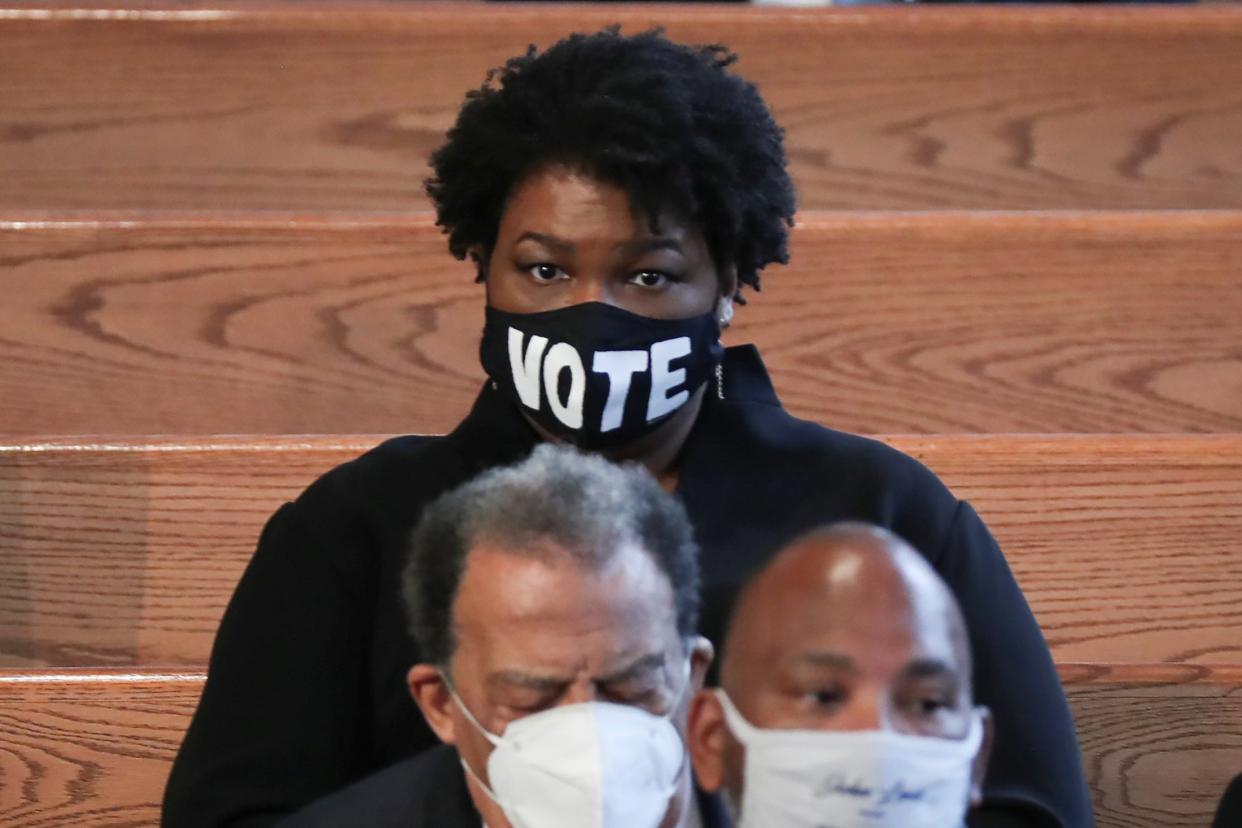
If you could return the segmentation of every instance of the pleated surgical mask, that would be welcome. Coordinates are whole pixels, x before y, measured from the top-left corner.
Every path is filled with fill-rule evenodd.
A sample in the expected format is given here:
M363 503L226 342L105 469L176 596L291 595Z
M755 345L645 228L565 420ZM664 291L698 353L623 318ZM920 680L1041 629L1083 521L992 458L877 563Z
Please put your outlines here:
M671 718L688 683L688 674L668 714L656 715L634 706L603 702L591 702L559 706L509 722L503 734L494 734L481 725L449 685L450 691L467 720L495 746L487 762L488 785L462 760L463 767L498 805L514 828L658 828L679 786L687 761L685 745Z
M745 719L721 689L715 691L723 707L728 728L746 750L739 828L955 828L962 825L969 805L973 763L983 741L983 722L974 710L969 731L962 740L911 735L885 731L848 731L760 729Z

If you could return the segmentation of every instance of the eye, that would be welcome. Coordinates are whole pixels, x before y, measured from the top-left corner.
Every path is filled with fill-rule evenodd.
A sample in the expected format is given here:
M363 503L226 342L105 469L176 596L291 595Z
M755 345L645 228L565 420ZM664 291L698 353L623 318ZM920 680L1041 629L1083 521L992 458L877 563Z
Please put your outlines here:
M563 279L568 278L568 275L560 268L554 265L546 263L537 263L523 268L536 282L543 283L549 283Z
M601 688L602 693L621 703L637 704L657 698L661 695L661 688L652 681L641 681L631 680Z
M948 709L952 706L948 700L938 696L919 696L912 699L907 703L912 712L920 716L931 717L939 713Z
M806 698L818 707L831 708L839 707L846 699L846 693L843 687L835 686L829 686L816 689L807 693Z
M654 270L644 270L636 273L629 279L630 283L645 288L656 289L665 287L674 280L670 275L662 271Z

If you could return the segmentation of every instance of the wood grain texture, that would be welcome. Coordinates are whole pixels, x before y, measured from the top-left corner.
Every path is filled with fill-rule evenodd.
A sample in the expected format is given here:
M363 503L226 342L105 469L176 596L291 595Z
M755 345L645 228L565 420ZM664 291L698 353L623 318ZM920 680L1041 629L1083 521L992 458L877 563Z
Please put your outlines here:
M0 821L10 828L48 828L61 825L108 826L155 824L167 769L200 692L201 676L90 676L65 672L46 675L0 675ZM1061 669L1078 728L1100 828L1143 828L1205 825L1227 781L1242 762L1242 667L1163 667L1154 675L1141 666L1067 665Z
M218 619L268 515L323 471L368 449L378 437L290 439L217 438L211 441L76 445L62 441L10 445L0 450L0 667L117 666L200 667L205 664ZM1242 663L1242 517L1242 436L1162 437L942 437L888 437L893 445L922 460L976 507L1003 547L1059 661Z
M202 676L108 674L91 676L63 673L47 676L0 675L0 823L10 828L58 828L62 826L157 826L164 783L170 766L201 692Z
M1242 436L990 437L967 436L889 439L890 443L928 465L962 498L970 501L998 539L1058 661L1242 663L1242 549L1236 541L1242 529Z
M595 30L619 20L629 32L663 23L673 37L693 42L726 42L742 56L738 70L757 83L787 132L791 166L804 208L915 209L1242 207L1242 10L1228 7L1099 9L1056 8L788 9L695 6L472 6L412 4L406 8L317 4L301 9L284 4L206 9L138 3L130 11L10 8L0 22L0 209L221 209L410 210L424 204L425 160L452 121L466 90L479 86L488 67L575 30Z
M864 433L1077 432L1242 432L1242 212L808 215L793 234L791 266L770 270L761 293L740 311L725 341L758 343L788 408L801 417ZM426 218L250 216L141 218L103 222L56 220L0 221L0 434L383 433L447 431L464 415L483 378L476 358L484 297L469 268L452 260L439 233Z
M1061 670L1076 723L1099 828L1170 828L1177 826L1200 828L1208 825L1225 787L1242 766L1242 667L1199 668L1169 665L1153 672L1147 667L1084 665Z

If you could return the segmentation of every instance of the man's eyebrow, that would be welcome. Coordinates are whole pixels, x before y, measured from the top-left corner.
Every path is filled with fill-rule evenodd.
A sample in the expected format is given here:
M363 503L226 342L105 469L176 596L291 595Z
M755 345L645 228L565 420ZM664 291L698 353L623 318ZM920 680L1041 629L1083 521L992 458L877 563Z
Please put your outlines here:
M527 240L535 241L559 252L570 253L575 253L576 247L574 243L554 236L533 231L529 231L520 235L515 241L515 245Z
M619 683L655 669L663 667L665 660L665 655L661 652L647 654L639 657L628 665L610 674L599 679L598 683L603 684Z
M496 683L514 685L545 692L552 691L564 687L570 681L562 677L538 676L518 670L501 670L489 674L486 679L488 683Z
M857 671L857 667L854 661L850 656L832 651L807 651L796 655L794 661L799 664L817 667L825 667L852 673Z
M909 678L936 678L945 677L958 680L959 672L941 658L915 658L906 664L902 671L903 676Z

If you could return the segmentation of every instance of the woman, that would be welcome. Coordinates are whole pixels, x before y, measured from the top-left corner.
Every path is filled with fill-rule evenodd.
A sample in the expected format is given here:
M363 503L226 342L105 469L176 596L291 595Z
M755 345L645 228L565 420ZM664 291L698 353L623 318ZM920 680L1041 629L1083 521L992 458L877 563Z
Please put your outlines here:
M925 554L958 595L972 631L977 697L996 714L996 750L984 800L971 825L1090 825L1091 817L1069 713L1041 634L995 543L970 506L957 500L921 465L884 445L796 420L782 410L754 348L720 348L718 334L766 264L783 261L795 203L778 128L753 86L726 71L733 58L721 46L692 51L651 32L629 38L611 31L570 37L542 53L515 58L467 100L446 143L433 157L429 190L453 254L475 260L488 305L480 358L490 379L463 423L445 438L399 437L328 473L271 518L221 623L203 697L170 778L164 809L166 825L267 825L318 796L435 743L405 693L403 674L417 659L399 608L398 586L407 536L425 503L484 469L518 460L542 440L558 440L645 463L685 504L703 548L704 633L717 642L735 587L776 549L811 526L856 519L890 527Z

